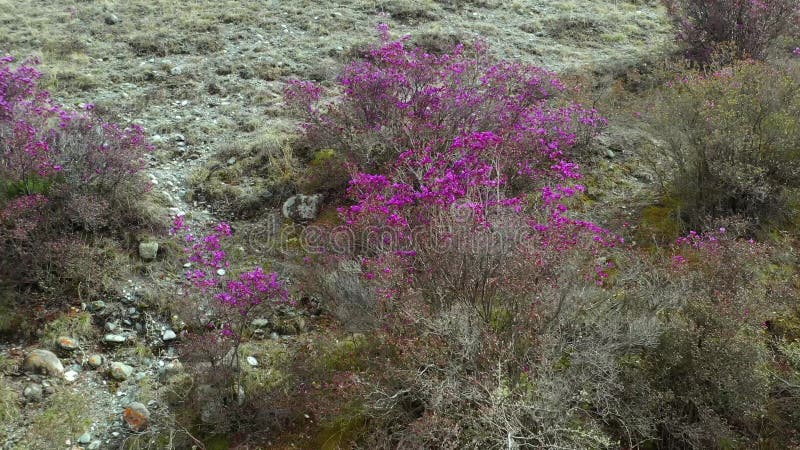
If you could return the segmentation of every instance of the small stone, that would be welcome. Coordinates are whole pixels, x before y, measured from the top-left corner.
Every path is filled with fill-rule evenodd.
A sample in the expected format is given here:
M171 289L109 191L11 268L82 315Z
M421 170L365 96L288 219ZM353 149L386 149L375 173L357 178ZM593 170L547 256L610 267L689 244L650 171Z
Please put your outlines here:
M78 438L77 442L84 445L89 444L92 440L91 434L89 432L85 432Z
M172 330L170 329L165 330L162 335L162 340L166 342L171 341L176 339L177 337L176 333Z
M236 163L236 158L234 157L232 157L227 160L228 165L232 165Z
M265 328L269 327L269 320L264 318L255 318L251 323L251 325L255 328Z
M71 383L77 380L79 373L73 370L68 371L64 373L64 378L67 383Z
M137 402L133 402L123 412L123 419L132 431L142 431L147 427L150 417L150 413L144 404Z
M103 339L105 343L116 344L120 344L125 342L126 338L123 336L115 334L106 334Z
M26 400L33 402L40 402L43 398L43 389L41 385L36 383L32 383L25 386L23 390L23 395Z
M608 149L604 152L605 157L609 159L613 159L615 156L614 150Z
M157 255L159 246L158 242L141 242L139 245L139 255L143 260L148 261L155 260Z
M70 337L64 336L60 336L62 337L58 337L56 341L59 348L63 350L71 352L78 348L78 344L76 340Z
M286 200L282 206L282 213L284 217L299 223L307 222L316 218L322 201L321 195L307 195L299 194L293 196Z
M97 440L93 441L88 445L87 450L99 450L101 446L101 441Z
M256 358L252 356L248 356L246 359L247 363L251 366L253 367L257 367L259 364Z
M23 362L23 369L28 372L39 373L44 373L53 376L60 376L64 373L64 368L58 357L53 353L47 350L37 349L30 352Z
M276 332L272 332L270 335L270 339L274 340L278 340L280 339L280 335Z
M121 22L121 19L117 16L113 14L109 14L105 16L104 20L107 25L113 25L117 24Z
M104 326L105 330L111 332L112 332L119 328L117 324L114 322L106 322Z
M105 302L101 300L91 302L88 306L88 310L91 312L99 312L105 309L106 308L106 304Z
M98 354L94 354L90 356L89 357L87 361L87 362L91 367L96 368L100 367L103 363L104 359L102 355Z
M121 381L127 380L131 376L133 372L133 368L130 366L119 362L115 362L110 365L109 372L110 376L115 379Z

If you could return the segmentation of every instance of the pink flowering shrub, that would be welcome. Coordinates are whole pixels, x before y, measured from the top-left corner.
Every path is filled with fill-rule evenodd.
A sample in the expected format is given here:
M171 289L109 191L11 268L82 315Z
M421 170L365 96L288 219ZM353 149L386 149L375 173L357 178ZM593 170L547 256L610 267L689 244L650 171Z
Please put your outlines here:
M492 153L483 159L494 158L496 166L512 182L520 175L530 175L544 160L556 164L576 144L585 140L606 122L595 111L563 99L568 90L552 73L537 67L491 59L485 43L479 41L470 46L458 45L447 54L435 55L418 48L407 48L405 41L388 41L386 31L382 28L383 42L367 52L363 59L347 65L337 79L342 91L335 102L322 101L330 94L309 81L291 81L285 93L286 102L300 115L306 144L312 149L332 148L342 153L354 169L372 173L387 170L405 151L426 149L432 155L447 153L456 140L477 133L491 133L494 137Z
M150 149L140 128L134 125L124 128L95 117L89 104L81 111L67 110L53 100L47 92L37 86L41 74L34 68L35 60L13 66L13 57L0 57L0 248L5 256L0 271L10 279L25 283L34 282L41 270L57 270L61 255L45 252L48 242L78 240L79 233L85 236L107 234L141 224L143 219L136 207L138 199L149 188L137 174L144 168L144 156Z
M678 30L676 38L686 46L686 54L689 59L704 63L709 61L715 48L722 44L731 45L736 57L743 58L763 59L770 44L790 28L800 13L800 8L795 0L664 0Z
M175 216L170 232L174 234L183 234L183 239L187 246L184 250L188 260L186 273L187 289L196 293L190 298L193 303L198 297L206 297L209 301L201 303L208 313L200 318L200 328L217 336L222 344L234 352L227 364L235 369L239 367L238 348L242 341L246 326L259 314L267 314L276 306L293 304L283 283L274 272L268 273L259 267L240 273L233 278L229 273L231 265L224 243L232 237L231 227L223 222L216 225L212 233L202 236L196 236L191 233L182 216ZM221 360L215 363L226 363Z
M599 226L570 217L567 206L569 199L584 191L578 166L569 159L572 151L607 122L597 112L567 100L569 90L553 74L541 68L492 59L484 42L457 46L448 54L432 55L419 48L407 49L404 41L388 41L386 26L379 26L384 42L368 51L363 60L348 64L338 78L342 91L337 100L325 104L321 99L326 95L319 86L303 81L290 82L285 99L303 117L302 130L308 146L333 148L343 154L351 177L345 194L353 204L340 209L341 218L354 237L354 251L364 267L365 277L383 283L382 291L386 299L403 295L398 285L417 292L438 289L425 295L431 303L446 306L461 302L474 305L487 322L496 311L517 302L501 276L511 274L516 267L544 267L542 253L567 250L585 244L590 255L616 243L618 239ZM524 284L515 291L521 296L530 285Z

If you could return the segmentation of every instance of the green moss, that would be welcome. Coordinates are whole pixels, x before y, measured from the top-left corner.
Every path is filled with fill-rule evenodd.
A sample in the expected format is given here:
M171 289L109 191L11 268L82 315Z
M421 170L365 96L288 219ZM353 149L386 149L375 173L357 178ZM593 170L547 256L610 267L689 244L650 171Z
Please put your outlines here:
M367 357L371 353L369 349L370 343L364 335L356 334L348 338L331 342L329 347L322 349L322 356L321 361L322 365L326 370L333 371L357 371L364 370L367 366L368 362Z
M16 421L19 417L19 396L15 389L9 384L5 377L0 376L0 423L7 424ZM0 436L3 436L3 427L0 427Z
M18 448L53 448L53 443L63 443L68 439L72 439L86 431L92 422L89 413L92 409L91 399L82 393L63 390L54 394L47 399L45 408L37 414L32 417L30 426Z
M679 218L679 214L676 201L669 199L665 199L661 204L645 207L641 212L638 233L640 242L661 245L671 242L679 236L682 227Z
M322 450L335 450L343 448L348 448L368 431L369 421L361 406L357 404L351 404L346 410L337 416L329 419L321 425L318 433L314 441L313 447Z
M242 385L247 393L261 392L274 389L279 387L289 380L289 374L283 369L289 366L291 355L282 343L271 340L254 341L243 344L239 349L240 358L243 363L243 372ZM254 367L249 366L245 361L248 356L254 356L260 365Z

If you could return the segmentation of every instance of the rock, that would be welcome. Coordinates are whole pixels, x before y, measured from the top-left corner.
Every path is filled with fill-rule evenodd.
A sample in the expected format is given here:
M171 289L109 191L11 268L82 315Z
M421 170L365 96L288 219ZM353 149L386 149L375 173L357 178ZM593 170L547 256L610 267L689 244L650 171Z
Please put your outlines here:
M180 375L183 371L183 367L182 363L178 360L174 360L169 362L159 369L159 380L163 383L165 383L175 376Z
M200 419L202 423L209 424L218 423L224 415L226 408L222 401L222 396L218 388L212 386L207 384L204 384L197 387L197 398L200 403Z
M106 308L106 304L105 302L101 300L97 300L90 303L87 308L90 312L98 312L102 311Z
M97 440L93 441L88 445L87 450L99 450L101 447L101 441Z
M78 376L79 376L78 372L73 370L69 370L64 373L64 378L67 383L71 383L77 380Z
M94 354L90 356L89 357L87 361L90 367L95 368L95 369L99 367L103 364L104 360L103 356L99 354Z
M85 445L91 443L92 439L91 435L89 432L85 432L78 438L77 442L80 444Z
M23 369L28 372L37 373L42 373L54 376L60 376L64 373L64 368L58 357L53 353L47 350L37 349L30 352L23 362Z
M291 317L285 317L277 321L274 327L275 331L282 335L294 335L302 333L306 330L306 326L305 319L300 316L295 316Z
M32 383L25 386L23 390L23 395L25 399L31 402L40 402L43 398L43 389L41 385L36 383Z
M56 341L59 348L66 351L71 352L78 349L78 342L74 339L70 337L64 336L60 336Z
M609 159L613 159L615 156L615 155L614 151L610 149L606 149L606 150L604 153L605 157Z
M166 342L168 342L176 339L177 337L176 333L172 330L168 329L163 332L162 336L162 340Z
M143 403L133 402L123 411L123 419L132 431L142 431L147 427L150 417L149 411Z
M268 328L270 323L268 319L264 318L255 318L251 323L251 325L255 328L259 329Z
M252 356L248 356L246 359L247 363L252 367L257 367L259 364L256 358Z
M105 16L104 20L107 25L113 25L117 24L121 22L121 19L117 16L113 14L109 14Z
M141 242L139 245L139 255L143 260L148 261L155 260L156 258L159 246L158 242Z
M305 222L316 219L322 199L321 195L307 195L299 194L291 197L285 201L282 207L282 212L285 217L299 223Z
M111 377L117 380L122 381L126 380L132 375L133 371L132 367L123 363L117 362L112 362L109 368L109 373Z
M120 344L125 342L126 338L123 336L115 334L106 334L103 339L105 343L114 344Z

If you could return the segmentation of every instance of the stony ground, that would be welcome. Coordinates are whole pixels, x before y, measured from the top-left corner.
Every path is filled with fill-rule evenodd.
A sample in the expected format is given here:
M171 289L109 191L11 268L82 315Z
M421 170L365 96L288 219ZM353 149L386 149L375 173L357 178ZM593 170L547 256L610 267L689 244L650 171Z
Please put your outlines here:
M120 123L141 123L156 148L147 174L154 185L154 202L168 214L185 213L196 223L206 223L227 210L208 204L192 190L198 179L210 177L209 165L233 166L260 145L270 146L293 131L292 120L282 111L281 94L286 78L295 77L330 83L338 67L375 39L374 25L387 21L394 36L410 34L412 42L436 50L461 40L483 37L500 57L541 65L566 74L593 74L599 78L616 76L659 53L670 38L670 30L656 1L594 0L448 0L290 1L232 0L172 2L168 0L88 1L56 0L0 0L0 53L39 57L46 87L66 105L94 104L97 112ZM0 449L117 448L131 438L131 427L122 421L122 410L140 402L154 419L168 416L157 399L181 371L172 344L180 327L148 307L153 304L142 294L161 271L173 277L181 268L152 267L121 288L128 295L104 304L83 304L76 298L72 309L39 332L41 341L0 344ZM63 368L40 375L24 368L24 359L36 347L53 349ZM240 224L242 230L256 230L273 220L274 211L261 205L251 221ZM285 345L299 329L264 329L268 345ZM258 179L221 180L222 188L246 193L258 184ZM611 152L601 167L631 181L637 176L615 162ZM630 187L598 184L598 188L610 192ZM254 356L252 368L260 367Z

